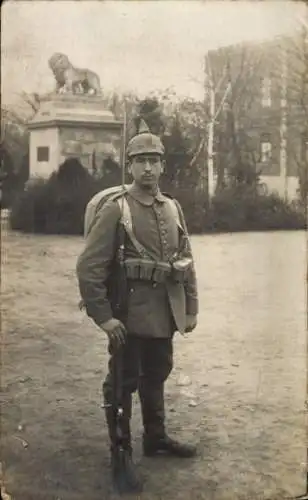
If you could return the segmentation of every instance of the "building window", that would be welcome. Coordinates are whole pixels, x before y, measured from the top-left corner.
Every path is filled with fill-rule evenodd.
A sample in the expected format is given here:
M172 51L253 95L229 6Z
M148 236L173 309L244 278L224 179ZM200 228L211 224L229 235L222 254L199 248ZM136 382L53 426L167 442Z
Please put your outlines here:
M49 160L49 147L37 147L37 161L40 162L48 162Z
M271 79L268 77L266 77L262 79L261 86L261 93L262 107L270 107L271 105Z
M272 144L270 140L270 136L268 134L264 134L261 139L261 162L263 163L267 163L271 161L272 157Z

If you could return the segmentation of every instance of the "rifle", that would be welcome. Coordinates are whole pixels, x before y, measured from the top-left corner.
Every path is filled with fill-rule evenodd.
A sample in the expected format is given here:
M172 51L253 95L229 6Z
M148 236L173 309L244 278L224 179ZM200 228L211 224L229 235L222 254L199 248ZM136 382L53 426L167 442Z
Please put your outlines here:
M124 442L123 429L126 423L127 415L124 414L123 399L123 345L111 346L112 361L111 359L112 398L111 407L112 416L114 427L114 436L112 445L114 450L114 458L112 474L114 486L120 493L138 491L140 487L133 475L132 475L130 463L131 458L129 452L124 446ZM125 323L127 311L127 282L126 273L124 265L126 231L121 220L117 227L116 252L114 266L115 272L112 276L110 299L114 317ZM125 183L125 152L126 130L126 111L124 102L123 150L122 161L122 186L123 190L122 201L122 214L123 214Z
M123 371L123 345L117 345L116 347L112 346L112 362L111 364L112 388L113 399L111 405L113 411L115 430L115 442L112 443L119 456L120 461L124 451L123 445L122 422L124 414L123 405L123 379L122 375ZM127 297L126 275L124 267L125 230L123 225L120 223L117 229L117 247L115 267L115 273L113 277L113 302L112 306L113 312L113 316L121 321L125 321Z

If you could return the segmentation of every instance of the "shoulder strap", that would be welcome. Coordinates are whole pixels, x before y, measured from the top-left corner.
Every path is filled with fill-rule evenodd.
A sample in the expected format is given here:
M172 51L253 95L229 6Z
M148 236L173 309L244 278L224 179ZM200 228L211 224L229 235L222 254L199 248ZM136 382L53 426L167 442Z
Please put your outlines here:
M123 196L115 201L119 202L118 203L122 214L121 221L125 229L136 249L142 257L149 257L148 253L141 243L137 240L134 234L133 229L131 211L125 196Z
M138 241L133 231L132 217L131 212L129 205L125 196L121 196L116 200L118 203L122 214L121 221L125 229L136 249L142 257L148 258L149 254L142 244ZM185 232L180 220L179 212L178 207L175 201L171 197L166 197L166 200L172 212L177 225L182 231L183 233Z

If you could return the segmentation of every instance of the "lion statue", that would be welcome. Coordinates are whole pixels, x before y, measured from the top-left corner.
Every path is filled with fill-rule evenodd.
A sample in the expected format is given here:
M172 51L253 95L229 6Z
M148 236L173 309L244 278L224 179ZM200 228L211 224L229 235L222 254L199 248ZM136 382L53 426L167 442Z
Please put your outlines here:
M71 63L65 54L55 53L49 59L48 63L56 79L56 91L59 93L63 92L97 94L101 92L99 76L94 72L88 69L75 68Z

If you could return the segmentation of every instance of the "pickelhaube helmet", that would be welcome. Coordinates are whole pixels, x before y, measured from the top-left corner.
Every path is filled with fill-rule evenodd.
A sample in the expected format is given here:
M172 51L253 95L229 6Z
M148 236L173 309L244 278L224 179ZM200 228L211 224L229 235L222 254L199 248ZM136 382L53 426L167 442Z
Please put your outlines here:
M148 154L153 153L163 155L165 151L164 147L159 137L159 136L152 134L143 119L141 119L138 134L133 137L129 142L127 146L127 155L129 158L136 155L143 154Z

